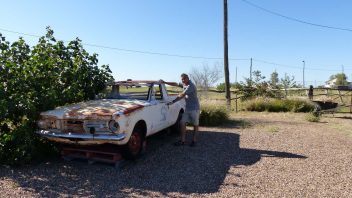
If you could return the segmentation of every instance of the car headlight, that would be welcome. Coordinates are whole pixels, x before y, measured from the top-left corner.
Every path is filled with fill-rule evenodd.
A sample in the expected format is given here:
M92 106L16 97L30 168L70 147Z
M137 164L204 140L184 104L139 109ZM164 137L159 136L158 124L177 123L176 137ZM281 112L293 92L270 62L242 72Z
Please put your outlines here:
M48 127L48 122L45 120L39 120L37 123L38 127L41 129L47 129Z
M42 119L38 121L37 124L40 129L56 129L60 128L61 124L60 120L48 119Z
M119 131L120 127L118 123L119 122L114 121L116 120L111 120L109 123L109 128L111 132L115 133Z

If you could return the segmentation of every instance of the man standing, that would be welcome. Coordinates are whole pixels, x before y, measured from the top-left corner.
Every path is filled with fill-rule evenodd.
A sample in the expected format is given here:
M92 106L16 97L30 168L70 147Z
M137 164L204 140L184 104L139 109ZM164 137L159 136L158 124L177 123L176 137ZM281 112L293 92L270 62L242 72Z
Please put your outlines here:
M183 73L182 75L181 73L181 78L183 85L183 92L178 95L176 99L169 103L169 105L183 98L185 98L186 106L185 112L183 113L181 121L181 140L175 143L174 145L177 146L181 146L185 144L186 134L186 123L192 124L194 128L194 132L192 141L190 144L192 147L196 145L197 139L197 135L199 128L199 124L200 106L199 101L197 95L197 91L196 87L193 83L189 78L187 74Z

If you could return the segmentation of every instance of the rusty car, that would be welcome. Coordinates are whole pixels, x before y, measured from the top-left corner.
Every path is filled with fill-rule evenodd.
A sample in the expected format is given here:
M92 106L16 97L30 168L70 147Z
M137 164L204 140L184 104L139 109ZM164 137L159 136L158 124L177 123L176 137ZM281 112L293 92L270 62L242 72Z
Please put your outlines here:
M36 133L49 140L63 144L88 145L107 144L114 144L121 148L122 154L126 159L136 159L141 154L145 140L149 136L165 129L176 131L180 131L180 120L185 109L185 102L183 99L178 101L173 105L168 105L168 103L176 98L176 94L169 94L164 81L148 81L120 81L109 84L108 92L100 94L101 96L94 100L86 101L61 107L41 113ZM167 83L171 85L176 83Z

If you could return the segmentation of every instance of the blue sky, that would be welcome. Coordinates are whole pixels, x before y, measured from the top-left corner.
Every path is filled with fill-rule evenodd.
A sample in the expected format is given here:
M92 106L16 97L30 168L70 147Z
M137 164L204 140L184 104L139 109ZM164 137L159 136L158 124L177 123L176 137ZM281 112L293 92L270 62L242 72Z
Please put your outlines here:
M110 47L114 49L84 46L91 53L99 53L99 64L109 64L113 72L113 76L118 80L133 79L162 79L170 81L179 81L179 75L184 72L188 73L193 68L200 68L206 64L210 66L218 64L223 71L223 0L107 0L103 1L83 0L68 0L54 1L34 0L30 1L8 0L0 0L0 32L11 42L17 40L20 35L31 45L36 44L38 38L10 32L11 31L41 36L45 34L45 26L51 26L57 39L68 41L78 37L85 43ZM347 29L351 31L346 31L309 25L274 15L252 6L244 1L240 0L228 0L230 76L230 81L234 82L237 68L237 78L239 82L249 75L250 58L253 58L253 70L260 70L268 79L271 73L276 70L281 78L286 75L294 76L296 81L302 84L303 76L303 59L305 63L305 84L318 85L329 79L331 74L342 73L342 68L351 82L352 77L352 13L350 9L352 5L352 1L348 0L331 1L333 0L247 0L252 3L276 13L289 17L316 24ZM160 54L178 55L191 57L166 56ZM150 52L158 54L148 54Z

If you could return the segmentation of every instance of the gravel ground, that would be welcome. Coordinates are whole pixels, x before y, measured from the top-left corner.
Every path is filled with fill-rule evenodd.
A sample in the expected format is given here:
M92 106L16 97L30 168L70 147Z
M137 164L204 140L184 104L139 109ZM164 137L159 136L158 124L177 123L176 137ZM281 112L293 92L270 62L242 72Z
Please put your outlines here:
M304 119L304 114L282 113L239 113L232 116L236 121L225 126L217 128L201 127L200 142L196 147L174 147L172 144L178 137L161 134L148 139L147 153L140 159L119 170L110 165L98 163L90 165L85 161L66 161L59 159L53 160L45 163L18 168L0 167L0 197L352 197L352 118L351 114L337 115L327 115L318 123L310 123Z

